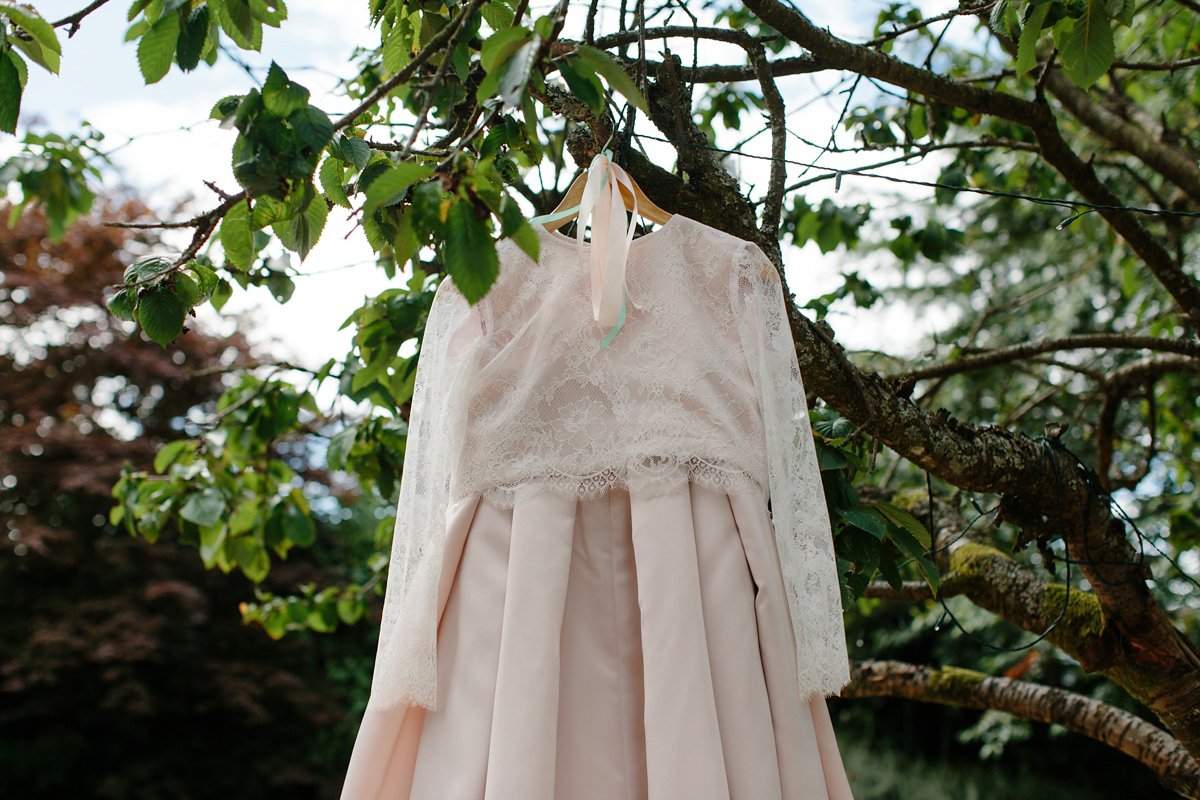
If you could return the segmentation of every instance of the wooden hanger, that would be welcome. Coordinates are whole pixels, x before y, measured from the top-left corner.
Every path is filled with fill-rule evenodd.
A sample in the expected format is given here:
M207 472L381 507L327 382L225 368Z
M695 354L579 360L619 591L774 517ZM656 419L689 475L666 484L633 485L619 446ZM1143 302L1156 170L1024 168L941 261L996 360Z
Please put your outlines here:
M632 196L624 184L617 183L626 210L632 210L634 197L636 197L639 215L661 226L673 216L659 207L648 198L638 184L629 176L634 191ZM584 171L570 186L559 205L547 216L552 217L566 209L577 208L580 204L590 171ZM577 216L577 212L541 224L548 231L552 231L566 224Z

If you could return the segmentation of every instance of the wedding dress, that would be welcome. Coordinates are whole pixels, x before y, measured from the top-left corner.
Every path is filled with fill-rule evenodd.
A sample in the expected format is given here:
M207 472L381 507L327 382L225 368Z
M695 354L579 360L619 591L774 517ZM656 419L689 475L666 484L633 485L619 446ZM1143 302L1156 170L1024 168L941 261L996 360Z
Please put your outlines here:
M500 275L487 297L472 308L448 279L444 280L430 310L416 379L394 544L372 690L344 784L344 800L851 800L825 701L849 682L838 574L807 410L777 271L758 247L678 214L619 253L625 275L590 275L576 240L538 228L541 256L536 263L508 239L499 243ZM620 298L621 317L613 324L613 297Z

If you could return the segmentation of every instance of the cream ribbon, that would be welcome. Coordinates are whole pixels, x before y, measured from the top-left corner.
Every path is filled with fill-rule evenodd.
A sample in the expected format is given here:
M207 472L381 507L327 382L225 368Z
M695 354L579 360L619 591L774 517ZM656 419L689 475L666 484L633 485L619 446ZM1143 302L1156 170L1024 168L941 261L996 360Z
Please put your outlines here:
M612 162L610 153L606 150L595 156L590 166L587 181L578 207L531 219L532 224L542 223L578 213L576 233L579 260L583 263L585 250L584 232L590 220L592 233L590 254L593 319L607 332L600 346L608 347L619 332L626 318L627 298L625 279L627 257L635 231L638 213L637 200L632 180L624 169ZM619 189L621 185L627 187L633 200L632 215L626 225L625 208Z

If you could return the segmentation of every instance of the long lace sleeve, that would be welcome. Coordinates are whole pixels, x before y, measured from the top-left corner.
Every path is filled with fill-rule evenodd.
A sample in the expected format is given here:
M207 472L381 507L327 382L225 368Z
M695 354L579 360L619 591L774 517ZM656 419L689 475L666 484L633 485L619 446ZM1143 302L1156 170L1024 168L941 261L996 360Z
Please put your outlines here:
M429 313L416 374L388 578L369 707L382 709L400 705L436 706L436 674L437 597L454 465L462 445L471 355L487 333L487 305L471 307L448 279L439 286Z
M758 394L764 426L772 517L795 636L800 697L836 695L850 680L838 574L830 526L803 387L781 285L775 267L756 245L745 242L737 252L731 276L731 299L748 365Z

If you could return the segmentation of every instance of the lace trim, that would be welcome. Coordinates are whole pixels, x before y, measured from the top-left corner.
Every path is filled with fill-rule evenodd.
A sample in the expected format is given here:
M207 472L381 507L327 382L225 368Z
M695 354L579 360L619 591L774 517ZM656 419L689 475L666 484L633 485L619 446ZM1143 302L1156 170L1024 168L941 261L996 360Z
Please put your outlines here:
M546 492L581 500L597 498L615 489L634 491L650 497L664 496L691 483L725 494L752 488L766 500L766 495L762 486L743 471L695 459L656 458L646 459L635 465L607 469L586 475L550 474L503 485L494 485L469 494L480 494L491 503L502 508L510 508L538 494Z

